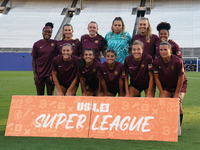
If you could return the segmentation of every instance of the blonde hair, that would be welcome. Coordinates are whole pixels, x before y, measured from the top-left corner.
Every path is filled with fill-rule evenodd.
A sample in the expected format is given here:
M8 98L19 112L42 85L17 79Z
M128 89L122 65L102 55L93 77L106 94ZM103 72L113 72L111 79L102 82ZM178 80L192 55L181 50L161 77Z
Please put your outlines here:
M151 26L148 18L143 17L139 19L142 20L146 20L148 24L147 32L146 37L146 42L149 43L150 43L150 42L152 35L152 27Z
M64 32L64 27L67 26L71 27L71 28L73 32L73 26L71 24L67 23L63 26L63 30ZM62 40L66 39L65 38L65 35L63 33L62 35ZM73 34L72 35L73 37Z
M140 45L143 50L144 46L143 42L139 41L141 40L138 40L134 41L134 42L131 46L131 47L138 44L139 45Z
M141 46L142 49L144 49L144 45L143 42L139 41L141 40L136 40L133 42L134 43L130 45L128 51L129 54L131 54L132 49L134 45L138 45L137 44Z

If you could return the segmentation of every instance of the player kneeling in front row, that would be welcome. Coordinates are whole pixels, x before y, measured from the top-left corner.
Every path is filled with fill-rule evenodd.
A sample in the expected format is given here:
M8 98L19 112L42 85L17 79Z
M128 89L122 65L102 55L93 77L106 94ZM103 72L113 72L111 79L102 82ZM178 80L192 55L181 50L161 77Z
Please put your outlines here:
M78 87L77 83L78 81L77 72L77 68L79 60L80 59L76 56L72 55L73 49L72 51L72 46L68 43L67 43L63 45L62 50L62 55L60 55L54 58L52 65L52 73L54 82L56 86L56 95L62 96L66 95L68 96L73 95L71 96L75 95Z
M159 47L160 51L160 56L154 60L153 67L155 79L156 84L160 92L159 95L159 97L168 97L179 98L180 100L180 109L182 110L181 104L183 96L184 96L181 92L181 88L187 87L183 86L185 87L182 87L184 78L184 67L182 62L180 58L172 54L171 45L167 42L162 42ZM180 119L181 123L182 123L182 118Z
M106 57L106 62L104 62L100 67L97 76L101 82L100 83L102 86L104 92L104 96L114 96L118 93L119 96L123 96L125 95L124 91L124 84L123 80L125 76L125 72L123 64L119 62L115 61L117 57L116 54L117 53L113 50L107 50L105 55Z
M171 45L167 42L162 42L159 47L160 51L160 56L154 60L153 67L155 79L156 84L160 92L159 97L170 97L174 92L174 98L180 98L180 91L182 87L184 76L184 68L181 59L176 56L171 54Z
M125 77L125 81L126 97L135 97L140 96L141 93L144 89L145 93L145 97L152 97L154 96L153 92L154 90L153 85L154 81L153 76L152 65L153 61L151 56L147 54L143 53L143 44L141 41L137 40L132 44L131 48L131 52L132 54L125 58L124 67L125 65L125 73L126 71ZM130 85L128 88L128 73L130 76Z
M94 59L95 57L93 49L89 48L88 48L84 50L83 55L83 59L79 62L78 71L77 73L80 78L81 88L82 86L82 96L97 96L98 94L99 79L97 78L97 74L100 64L100 62Z

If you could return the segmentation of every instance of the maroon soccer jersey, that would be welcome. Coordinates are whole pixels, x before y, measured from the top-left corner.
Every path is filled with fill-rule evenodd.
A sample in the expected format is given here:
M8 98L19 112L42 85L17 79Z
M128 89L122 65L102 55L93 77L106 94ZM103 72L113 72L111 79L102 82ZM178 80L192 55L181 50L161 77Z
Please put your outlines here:
M133 37L131 43L132 43L136 40L141 40L139 41L143 42L144 46L143 53L148 54L154 59L155 59L156 48L156 44L155 44L157 40L158 42L159 38L157 35L152 34L152 37L150 39L150 43L147 42L146 37L147 36L143 36L139 34L138 34L134 36Z
M131 84L145 89L148 88L149 84L149 78L148 71L151 70L152 70L152 65L153 61L151 56L143 53L142 55L142 59L138 62L134 60L134 56L132 55L127 56L125 59L124 68L125 66L125 72L130 74L130 82Z
M57 77L60 84L66 87L69 87L74 79L75 79L77 72L77 70L79 59L77 56L73 56L72 54L72 58L71 61L68 62L63 60L63 56L61 55L56 57L55 57L52 64L52 70L56 71L57 73Z
M161 56L160 56L154 60L153 65L153 67L154 73L158 73L159 77L159 79L164 90L170 91L173 92L175 91L177 86L178 76L182 76L180 75L184 74L184 69L183 64L181 60L181 59L174 55L171 55L171 60L167 63L164 62Z
M90 48L94 50L95 56L95 60L101 61L100 60L100 51L104 52L105 50L105 42L103 38L97 35L94 37L93 38L88 35L83 35L81 38L81 42L80 51L82 54L82 59L83 57L83 53L86 48Z
M70 39L72 40L62 40L57 42L57 48L59 55L62 55L62 46L66 43L68 43L72 45L72 49L73 51L72 55L74 55L78 57L80 56L80 51L79 53L80 46L80 42L74 41L76 40Z
M115 92L119 91L119 79L121 78L125 78L125 71L124 67L122 63L118 62L115 61L115 64L113 69L109 69L108 64L109 63L105 62L102 64L101 65L98 72L97 77L97 78L104 79L105 79L107 87L107 90L110 91L115 91Z
M181 50L178 45L179 44L177 44L174 42L170 40L167 42L170 43L172 51L172 55L173 54L179 57L180 58L182 58L182 54ZM160 56L160 52L159 48L161 41L162 40L158 40L156 43L156 57Z
M51 39L47 41L41 40L40 40L35 43L34 43L31 55L34 57L36 57L36 65L37 73L39 76L40 77L46 77L52 75L51 65L54 57L55 57L56 53L56 47L57 41L55 40L51 40Z
M95 60L94 59L93 63L89 68L85 67L82 69L78 69L78 73L77 73L79 77L81 77L85 78L85 82L86 86L93 87L98 87L99 81L98 77L97 79L97 74L100 64L100 62L99 62Z

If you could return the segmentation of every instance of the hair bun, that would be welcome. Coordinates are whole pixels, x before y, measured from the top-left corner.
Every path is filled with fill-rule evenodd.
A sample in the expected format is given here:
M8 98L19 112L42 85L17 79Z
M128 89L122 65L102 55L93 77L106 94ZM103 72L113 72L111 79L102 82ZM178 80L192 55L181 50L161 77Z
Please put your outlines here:
M52 22L48 22L44 25L47 26L49 26L53 29L54 26Z
M163 29L168 30L166 31L170 30L171 26L169 23L165 22L162 22L158 24L157 27L157 31L159 31Z

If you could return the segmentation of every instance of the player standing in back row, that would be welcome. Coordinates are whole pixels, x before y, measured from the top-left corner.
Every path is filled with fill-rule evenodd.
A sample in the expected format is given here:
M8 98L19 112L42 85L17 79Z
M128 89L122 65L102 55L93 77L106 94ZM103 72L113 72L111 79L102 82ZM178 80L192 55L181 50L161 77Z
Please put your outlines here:
M54 86L52 75L51 66L54 56L55 58L56 52L56 47L57 41L55 40L50 39L52 34L53 24L51 23L47 23L45 27L44 27L42 31L43 39L40 40L34 43L32 53L31 52L32 58L32 65L33 69L34 77L37 93L37 95L44 95L44 92L45 86L46 84L47 91L47 95L53 95L54 87Z

